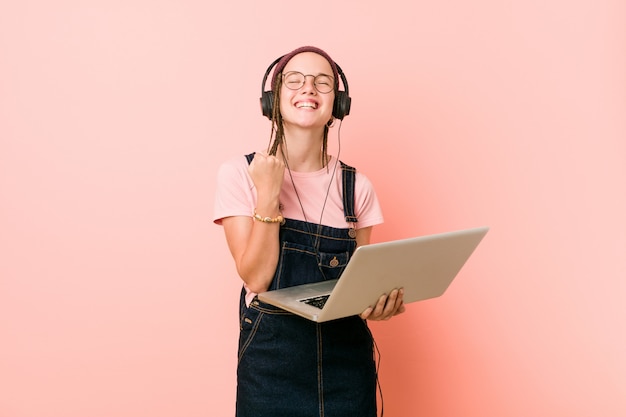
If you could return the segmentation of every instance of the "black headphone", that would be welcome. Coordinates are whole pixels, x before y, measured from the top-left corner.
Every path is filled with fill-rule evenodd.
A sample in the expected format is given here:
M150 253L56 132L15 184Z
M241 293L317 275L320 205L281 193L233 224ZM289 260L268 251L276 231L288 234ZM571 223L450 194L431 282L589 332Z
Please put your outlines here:
M333 105L333 110L332 115L337 119L342 120L345 116L349 115L351 104L351 99L349 95L349 90L347 80L342 70L336 62L335 64L339 75L343 84L345 91L336 91L335 99ZM267 79L272 69L283 57L283 55L274 61L268 68L266 71L262 81L262 92L260 100L262 114L271 120L274 99L272 91L264 91Z

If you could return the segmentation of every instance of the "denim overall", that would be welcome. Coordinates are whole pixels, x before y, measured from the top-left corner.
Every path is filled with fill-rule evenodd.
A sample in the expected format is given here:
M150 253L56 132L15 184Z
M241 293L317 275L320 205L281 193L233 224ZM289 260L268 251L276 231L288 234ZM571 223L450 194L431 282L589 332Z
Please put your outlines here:
M376 372L373 354L373 341L365 321L355 316L323 323L316 323L262 302L255 298L247 308L243 289L240 302L240 334L238 354L236 417L376 417ZM277 267L270 289L274 289L338 278L356 247L353 228L335 228L287 218L280 230L281 251ZM344 211L347 223L355 223L354 208L354 191L355 169L342 163ZM254 155L246 155L249 163Z

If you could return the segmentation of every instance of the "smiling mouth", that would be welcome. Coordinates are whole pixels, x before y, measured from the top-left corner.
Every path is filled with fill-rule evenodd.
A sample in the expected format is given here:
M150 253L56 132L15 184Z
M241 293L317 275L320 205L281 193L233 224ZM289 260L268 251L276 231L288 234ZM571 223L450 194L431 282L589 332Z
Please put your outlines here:
M316 103L308 102L299 102L301 103L297 103L296 106L298 108L308 108L317 109L317 107L318 107Z

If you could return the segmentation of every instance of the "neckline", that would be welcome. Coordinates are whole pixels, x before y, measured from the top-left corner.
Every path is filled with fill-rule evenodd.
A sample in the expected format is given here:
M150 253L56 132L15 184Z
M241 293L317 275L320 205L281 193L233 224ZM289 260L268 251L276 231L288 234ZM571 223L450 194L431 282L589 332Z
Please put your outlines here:
M331 175L333 170L335 167L335 157L329 154L329 161L327 165L318 170L314 171L297 171L291 170L291 174L295 177L303 178L308 177L315 177L325 175ZM287 176L289 174L286 172Z

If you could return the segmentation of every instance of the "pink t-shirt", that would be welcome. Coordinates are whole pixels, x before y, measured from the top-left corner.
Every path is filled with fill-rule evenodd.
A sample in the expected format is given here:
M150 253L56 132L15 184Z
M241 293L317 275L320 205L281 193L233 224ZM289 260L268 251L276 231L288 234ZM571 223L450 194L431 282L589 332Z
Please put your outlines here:
M346 228L352 226L359 229L383 223L382 212L372 184L365 175L357 171L355 182L355 212L358 222L353 225L346 222L343 210L342 175L341 164L332 156L327 168L314 172L289 172L285 170L284 179L279 200L282 206L283 217L339 228ZM222 218L233 216L252 216L256 205L256 190L252 180L248 173L248 163L245 157L241 155L233 158L222 164L218 172L213 221L220 226ZM254 294L249 291L246 299L249 303Z

